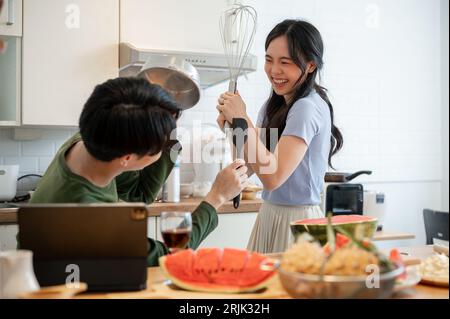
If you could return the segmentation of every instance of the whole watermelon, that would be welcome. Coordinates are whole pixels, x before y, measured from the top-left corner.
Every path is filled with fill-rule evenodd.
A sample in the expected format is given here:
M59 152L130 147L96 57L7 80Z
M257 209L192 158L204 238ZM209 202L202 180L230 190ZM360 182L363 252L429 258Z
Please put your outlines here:
M372 217L359 215L338 215L332 217L332 226L338 226L351 234L358 237L362 236L363 237L372 238L376 230L378 221L377 219ZM304 219L295 221L290 224L291 231L295 238L295 240L303 233L307 232L324 246L327 242L327 218L319 218L317 219ZM336 228L333 229L337 232Z

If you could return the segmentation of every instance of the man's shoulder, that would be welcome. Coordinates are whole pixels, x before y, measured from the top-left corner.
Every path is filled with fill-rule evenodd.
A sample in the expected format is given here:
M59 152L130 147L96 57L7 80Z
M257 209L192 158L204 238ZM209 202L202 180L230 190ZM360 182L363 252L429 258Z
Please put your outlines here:
M67 178L61 179L50 176L40 184L36 191L31 198L30 203L92 203L117 202L118 198L115 183L114 181L106 188L101 189L87 182L74 178Z
M78 132L73 135L67 140L62 144L57 153L57 155L61 155L59 154L64 153L73 146L73 145L82 140L81 134Z

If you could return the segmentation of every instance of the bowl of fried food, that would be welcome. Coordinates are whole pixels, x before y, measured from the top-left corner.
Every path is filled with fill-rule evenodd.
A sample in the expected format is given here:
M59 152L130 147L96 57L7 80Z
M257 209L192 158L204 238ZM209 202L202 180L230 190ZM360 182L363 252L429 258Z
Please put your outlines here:
M404 274L405 268L400 262L394 261L380 253L376 247L368 240L357 240L350 234L334 233L330 224L328 239L328 243L323 247L308 234L301 235L295 243L283 254L278 267L279 278L284 288L292 298L336 299L368 299L387 298L392 295L397 278Z

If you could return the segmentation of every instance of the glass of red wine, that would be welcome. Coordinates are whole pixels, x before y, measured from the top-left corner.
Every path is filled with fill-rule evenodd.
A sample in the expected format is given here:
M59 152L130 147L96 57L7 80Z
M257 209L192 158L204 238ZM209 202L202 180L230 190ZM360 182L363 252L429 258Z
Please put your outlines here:
M192 228L192 220L190 212L162 212L160 218L161 216L161 232L165 245L170 249L170 253L174 253L182 249L186 248L189 241Z

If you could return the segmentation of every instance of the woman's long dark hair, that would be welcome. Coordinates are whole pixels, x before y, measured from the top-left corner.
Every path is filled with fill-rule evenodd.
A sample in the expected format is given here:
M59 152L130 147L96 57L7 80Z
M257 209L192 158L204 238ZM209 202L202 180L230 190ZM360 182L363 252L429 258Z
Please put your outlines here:
M294 63L302 70L302 78L298 80L298 86L293 95L293 97L287 104L283 96L278 95L273 91L266 104L266 112L262 127L267 129L274 128L278 128L278 141L286 125L286 121L289 110L296 101L309 95L313 88L328 105L331 117L331 145L328 160L328 165L333 168L331 161L331 157L337 153L343 146L343 137L340 131L334 124L334 116L333 107L326 93L327 90L323 87L316 83L316 77L323 66L323 54L324 48L322 38L319 31L311 24L305 21L299 20L285 20L276 26L268 35L265 44L265 50L267 51L269 44L276 38L283 36L287 38L290 56ZM306 69L307 63L313 61L316 66L314 71L308 74ZM269 132L266 136L266 146L269 150L271 135ZM304 75L308 75L305 80Z

